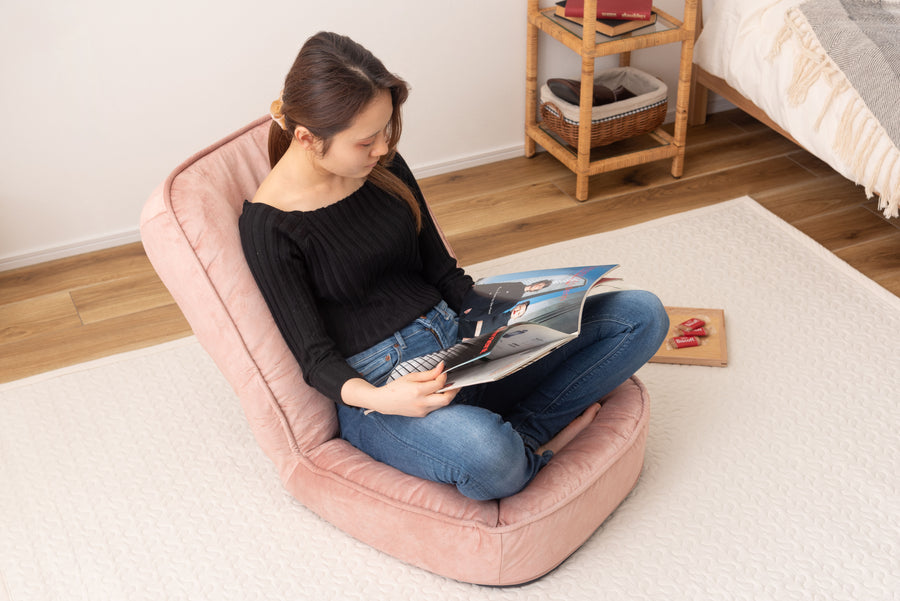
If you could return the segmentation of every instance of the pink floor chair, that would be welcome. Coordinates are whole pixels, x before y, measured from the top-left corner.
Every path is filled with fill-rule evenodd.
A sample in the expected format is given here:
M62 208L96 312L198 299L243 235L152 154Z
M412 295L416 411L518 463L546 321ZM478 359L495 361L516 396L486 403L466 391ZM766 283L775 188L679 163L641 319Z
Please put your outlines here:
M256 440L276 466L286 489L305 506L350 535L401 560L452 579L486 585L515 585L533 580L552 570L583 544L635 486L643 464L649 417L649 398L645 387L634 377L591 408L559 436L568 441L523 492L498 501L472 501L451 486L414 478L376 461L340 439L334 403L304 383L298 365L278 331L242 255L237 223L243 200L251 198L269 169L266 149L269 118L265 116L192 157L176 169L148 199L141 217L141 234L148 257L187 318L195 334L237 393Z

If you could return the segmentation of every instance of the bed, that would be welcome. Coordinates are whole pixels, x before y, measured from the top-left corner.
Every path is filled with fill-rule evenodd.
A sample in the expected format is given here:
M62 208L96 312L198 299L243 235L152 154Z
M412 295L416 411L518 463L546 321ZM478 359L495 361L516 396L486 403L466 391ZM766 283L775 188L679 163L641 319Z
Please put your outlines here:
M900 0L705 0L702 4L702 27L694 49L694 84L690 123L704 122L708 91L715 92L800 145L844 176L863 186L868 197L878 196L878 207L886 217L897 217L900 200L900 66Z

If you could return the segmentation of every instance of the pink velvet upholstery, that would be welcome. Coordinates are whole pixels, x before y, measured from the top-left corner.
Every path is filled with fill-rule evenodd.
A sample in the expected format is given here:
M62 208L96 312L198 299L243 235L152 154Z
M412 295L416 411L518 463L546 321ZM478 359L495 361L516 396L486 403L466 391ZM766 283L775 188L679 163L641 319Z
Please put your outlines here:
M266 142L269 121L266 116L194 156L177 168L147 201L141 219L142 239L150 260L186 316L198 338L235 390L257 441L276 466L286 489L304 505L351 535L399 559L453 579L480 584L507 585L531 581L554 568L583 543L634 487L642 467L649 417L649 398L643 385L634 377L593 407L560 435L570 441L520 494L498 501L473 501L459 494L454 487L417 479L373 460L339 438L334 404L304 383L298 366L279 333L247 267L239 241L237 222L243 200L251 198L268 169Z

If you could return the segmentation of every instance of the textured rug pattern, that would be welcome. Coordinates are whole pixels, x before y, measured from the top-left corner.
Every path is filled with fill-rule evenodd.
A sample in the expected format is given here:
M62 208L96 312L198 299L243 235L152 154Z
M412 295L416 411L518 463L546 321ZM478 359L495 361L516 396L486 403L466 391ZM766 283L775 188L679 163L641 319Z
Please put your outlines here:
M645 468L635 490L583 547L552 573L531 585L507 589L484 588L451 581L401 563L350 538L296 503L282 490L275 471L254 442L233 393L192 338L0 386L0 600L103 599L633 599L893 599L900 588L900 451L895 430L900 419L900 376L894 364L900 337L900 301L747 198L726 203L469 267L473 275L561 265L617 262L628 286L654 290L668 305L724 308L728 332L729 367L721 368L650 364L638 372L651 392L651 423Z

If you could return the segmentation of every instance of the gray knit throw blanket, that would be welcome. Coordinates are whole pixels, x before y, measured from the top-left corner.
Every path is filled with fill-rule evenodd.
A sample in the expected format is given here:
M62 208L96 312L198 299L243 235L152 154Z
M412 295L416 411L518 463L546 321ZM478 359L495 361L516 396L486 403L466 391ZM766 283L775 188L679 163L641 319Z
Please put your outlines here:
M799 6L827 54L844 73L895 144L900 146L900 58L900 3L877 0L809 0Z
M771 57L778 56L786 43L797 43L797 57L787 101L794 106L803 105L813 85L824 81L830 95L819 110L816 128L828 117L838 118L834 147L837 154L847 165L857 183L864 183L867 196L879 194L879 206L886 216L897 217L900 212L900 89L900 0L806 0L785 12L785 25L776 38Z

